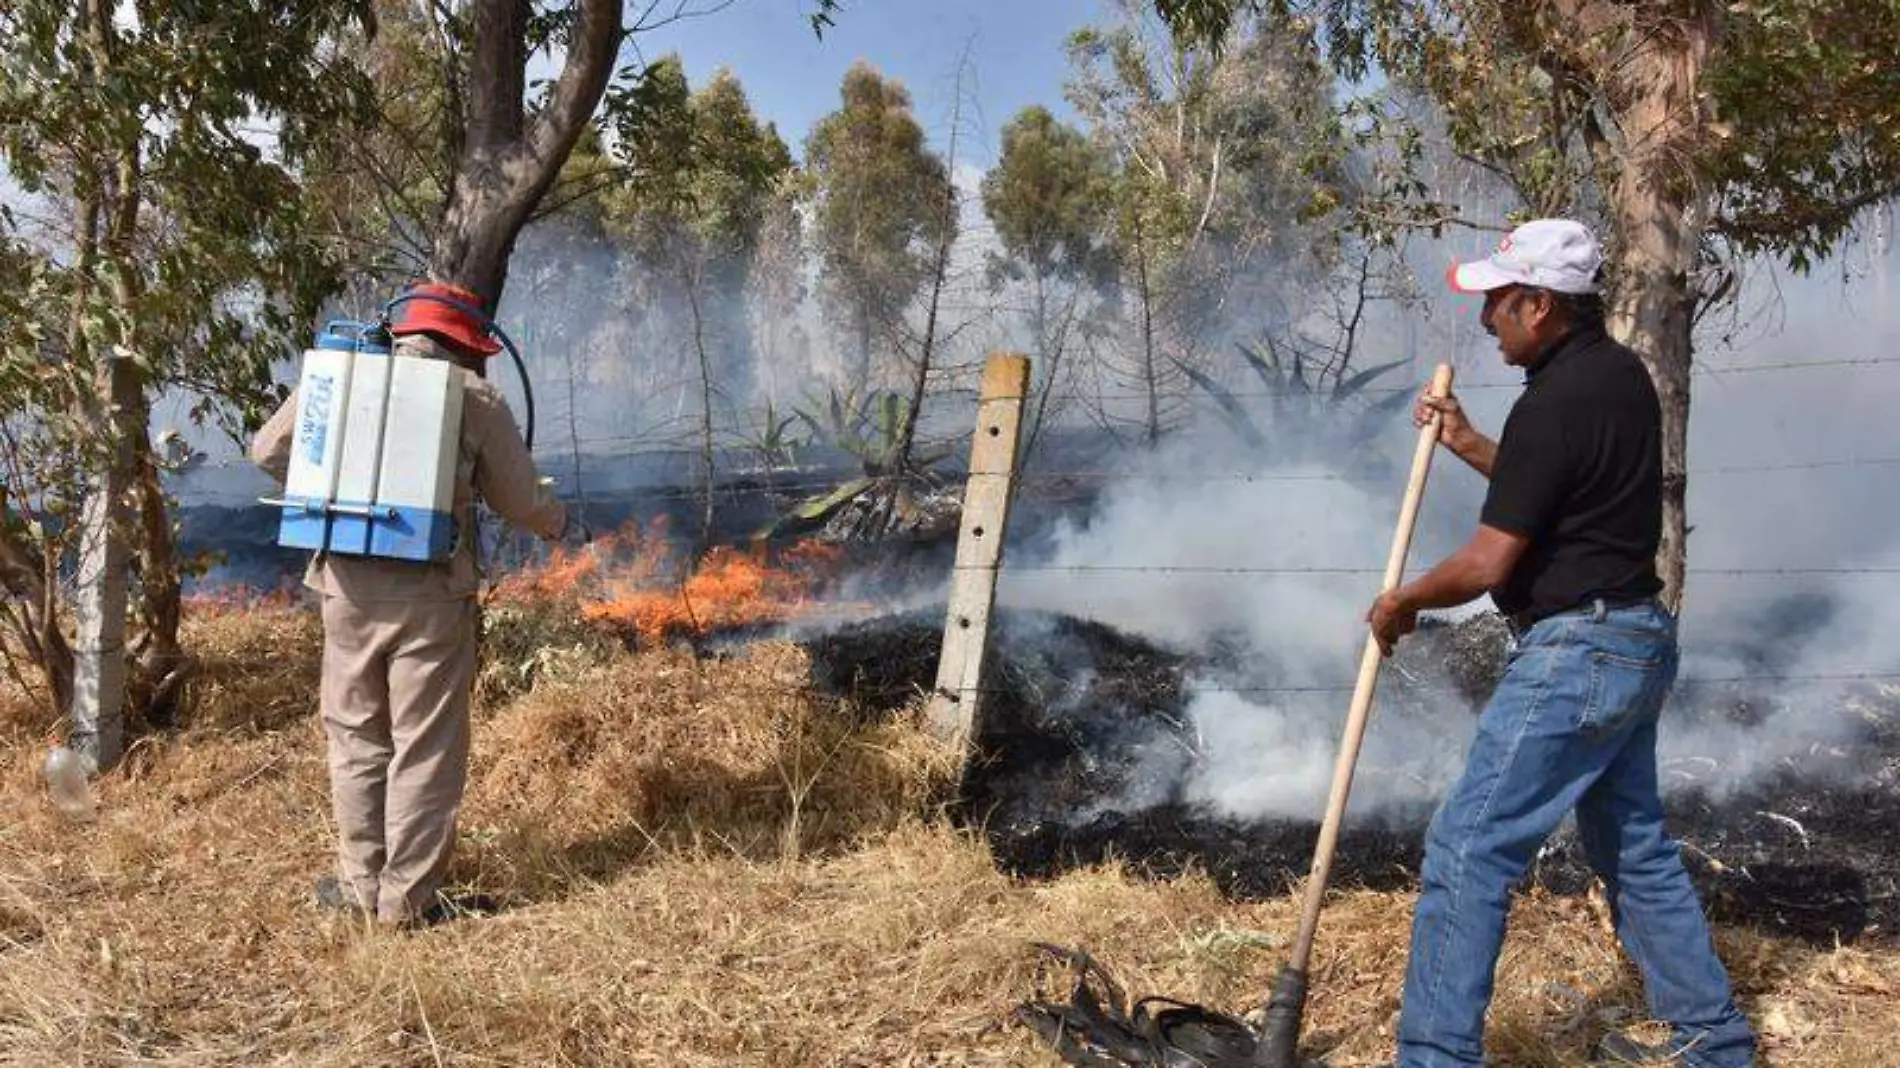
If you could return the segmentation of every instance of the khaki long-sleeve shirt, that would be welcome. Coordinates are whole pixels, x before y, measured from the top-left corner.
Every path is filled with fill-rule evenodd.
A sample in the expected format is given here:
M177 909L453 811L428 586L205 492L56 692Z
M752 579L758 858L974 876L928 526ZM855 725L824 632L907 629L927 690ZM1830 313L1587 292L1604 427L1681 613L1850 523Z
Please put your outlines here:
M476 496L509 521L547 540L560 537L568 521L565 506L540 483L528 450L498 388L466 369L458 369L463 378L464 397L454 501L459 535L448 562L423 563L324 553L315 553L306 572L304 585L320 593L360 602L457 600L473 596L479 590L480 576L473 536ZM255 435L250 458L281 484L286 479L296 422L297 398L295 391ZM399 355L441 359L447 354L432 341L420 335L397 340Z

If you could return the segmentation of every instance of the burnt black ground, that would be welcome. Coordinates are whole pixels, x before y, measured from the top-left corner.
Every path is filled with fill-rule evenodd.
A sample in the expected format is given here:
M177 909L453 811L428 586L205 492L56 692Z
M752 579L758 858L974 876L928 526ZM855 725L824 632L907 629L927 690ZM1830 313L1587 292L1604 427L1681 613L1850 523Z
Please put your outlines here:
M998 615L992 667L973 763L963 784L957 818L983 829L1000 867L1026 878L1044 878L1114 857L1155 878L1204 870L1227 895L1246 899L1281 894L1309 868L1318 819L1239 822L1189 804L1181 791L1195 758L1192 729L1184 722L1188 675L1217 677L1234 667L1220 655L1170 650L1097 623L1053 614L1006 612ZM1714 917L1812 941L1894 940L1900 922L1900 712L1869 689L1841 705L1840 743L1791 756L1744 788L1723 790L1720 782L1674 789L1665 800L1672 828ZM864 622L807 641L815 684L831 692L853 695L867 715L885 714L933 685L943 616L938 609ZM1454 700L1476 708L1496 679L1501 638L1494 620L1423 631L1408 654L1443 671L1394 671L1380 698L1383 706ZM1422 809L1344 828L1333 875L1335 885L1398 890L1415 884L1427 812ZM1592 879L1568 829L1554 836L1526 879L1559 892L1582 892ZM1670 713L1748 722L1763 704L1744 693L1686 693Z

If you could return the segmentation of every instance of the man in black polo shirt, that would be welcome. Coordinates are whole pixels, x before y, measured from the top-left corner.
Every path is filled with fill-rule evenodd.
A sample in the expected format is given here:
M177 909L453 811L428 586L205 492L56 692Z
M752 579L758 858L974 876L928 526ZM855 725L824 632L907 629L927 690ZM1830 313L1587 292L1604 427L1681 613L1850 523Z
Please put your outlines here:
M1664 1063L1672 1056L1699 1068L1741 1068L1753 1064L1753 1038L1717 956L1696 894L1662 825L1655 750L1657 718L1678 666L1674 618L1654 599L1661 587L1653 564L1661 528L1660 410L1650 377L1637 356L1606 336L1596 281L1602 255L1588 229L1565 220L1537 220L1516 229L1490 258L1454 268L1453 288L1485 295L1481 322L1496 338L1506 363L1525 369L1527 384L1495 444L1471 427L1455 399L1420 401L1419 419L1441 415L1440 442L1491 481L1477 532L1466 545L1415 581L1378 598L1367 619L1385 651L1415 627L1418 611L1464 604L1488 592L1510 621L1514 639L1507 670L1483 714L1464 771L1430 824L1417 904L1399 1034L1399 1068L1481 1065L1483 1026L1513 886L1546 836L1574 809L1588 859L1605 884L1620 939L1641 972L1652 1015L1673 1025L1671 1042L1656 1048L1611 1035L1598 1050L1606 1063Z

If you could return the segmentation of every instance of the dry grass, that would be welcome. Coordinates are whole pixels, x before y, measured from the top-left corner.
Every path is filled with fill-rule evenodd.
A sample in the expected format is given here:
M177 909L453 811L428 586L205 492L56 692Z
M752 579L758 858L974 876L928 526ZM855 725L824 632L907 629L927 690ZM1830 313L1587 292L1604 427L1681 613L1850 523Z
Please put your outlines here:
M511 911L404 938L361 929L308 905L309 882L328 863L330 827L314 701L316 627L294 611L194 623L191 643L208 661L182 732L144 740L121 770L101 783L101 817L83 826L60 819L40 798L35 773L43 724L8 690L0 699L0 1063L313 1064L951 1065L1055 1063L1007 1015L1042 976L1031 938L1089 947L1136 993L1162 992L1234 1009L1262 995L1294 924L1293 902L1226 903L1204 878L1145 884L1110 867L1029 885L996 874L981 843L933 818L949 772L944 753L910 723L860 724L849 709L805 692L799 651L769 643L727 662L660 652L549 661L528 693L482 712L458 878L508 898ZM1589 901L1536 896L1520 903L1502 971L1492 1034L1500 1065L1573 1066L1604 1028L1639 1012L1640 996ZM1723 949L1773 1064L1847 1067L1892 1063L1887 1036L1900 1029L1900 958L1852 949L1820 952L1738 931L1722 932ZM1308 1030L1342 1068L1389 1056L1410 903L1408 895L1340 894L1323 924Z

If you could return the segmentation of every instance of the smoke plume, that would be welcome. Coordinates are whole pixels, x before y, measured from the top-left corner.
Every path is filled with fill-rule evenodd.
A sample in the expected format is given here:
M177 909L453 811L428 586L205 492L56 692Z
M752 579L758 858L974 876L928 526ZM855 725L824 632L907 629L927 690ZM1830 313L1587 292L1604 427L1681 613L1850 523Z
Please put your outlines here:
M1714 370L1698 375L1691 447L1691 570L1684 620L1682 681L1665 716L1661 749L1667 784L1724 794L1776 773L1799 773L1809 755L1853 745L1900 678L1900 653L1890 639L1900 621L1900 553L1893 494L1900 464L1870 462L1900 456L1884 427L1900 386L1900 369L1876 362L1900 340L1900 325L1883 285L1842 292L1840 280L1759 278L1743 307L1758 307L1770 282L1779 287L1778 316L1731 349L1708 344L1698 358ZM1214 430L1182 437L1133 466L1086 518L1065 525L1036 560L1012 559L1002 592L1006 604L1078 614L1188 650L1228 649L1245 667L1242 686L1229 677L1199 679L1190 710L1200 752L1186 785L1186 797L1234 818L1314 818L1322 811L1364 633L1362 619L1390 543L1413 433L1400 415L1377 442L1292 463L1276 462ZM1426 679L1424 692L1443 695L1425 707L1378 702L1360 763L1353 810L1398 815L1432 802L1457 773L1476 720L1443 679ZM1407 572L1415 575L1469 535L1483 491L1482 481L1441 451ZM1494 436L1517 389L1485 337L1465 325L1459 358L1467 409ZM1471 307L1440 309L1430 322L1441 335ZM1390 692L1403 660L1388 665L1383 691ZM1806 341L1827 336L1825 352Z

